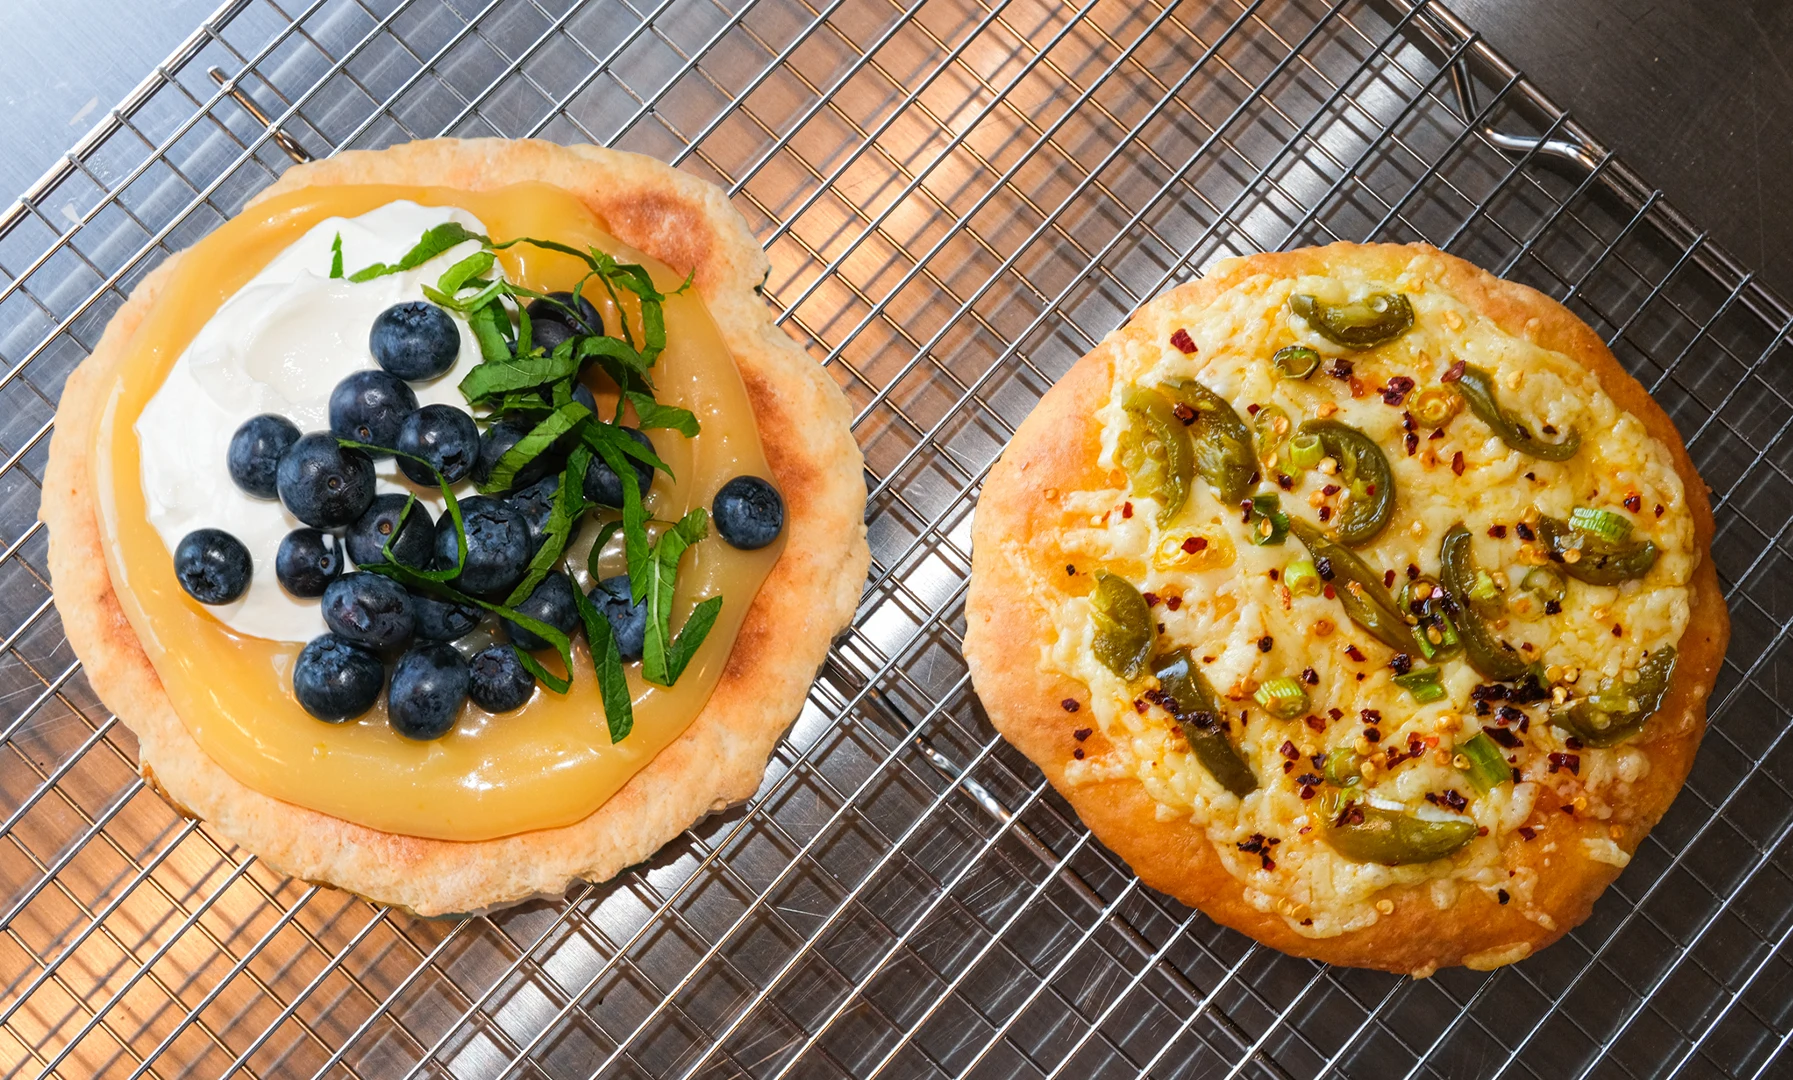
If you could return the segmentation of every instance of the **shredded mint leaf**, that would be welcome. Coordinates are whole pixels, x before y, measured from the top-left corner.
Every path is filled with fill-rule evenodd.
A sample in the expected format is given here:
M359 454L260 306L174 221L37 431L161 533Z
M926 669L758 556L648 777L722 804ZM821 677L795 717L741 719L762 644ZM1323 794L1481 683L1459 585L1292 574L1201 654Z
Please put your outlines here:
M595 451L620 476L627 476L626 465L620 467L607 453L606 449L643 462L655 469L673 476L672 469L651 450L642 446L633 439L623 434L620 427L600 422L583 425L579 430L581 439ZM634 491L634 484L624 484L625 491Z
M518 472L536 457L552 448L561 437L592 415L582 404L569 402L538 422L534 428L505 453L493 467L487 481L479 490L488 493L505 491L510 488Z
M481 277L493 268L495 257L492 251L483 249L460 260L447 269L438 279L437 287L442 293L453 296L472 279Z
M469 240L477 240L490 247L491 242L485 235L470 232L457 222L450 221L427 230L418 243L395 264L375 263L351 275L349 281L364 282L381 276L413 269L459 244Z
M329 275L330 279L341 279L344 275L344 269L342 247L342 238L340 232L336 232L332 245L332 260Z
M512 645L513 651L524 668L553 692L564 695L570 688L572 680L572 665L569 651L563 654L563 661L568 673L566 677L556 676L542 665L530 654L516 645Z
M604 548L617 531L623 527L623 521L619 519L603 523L587 555L587 568L594 584L601 579L600 557Z
M681 407L660 404L647 394L627 390L624 396L635 409L641 428L645 430L659 428L671 429L688 438L695 438L699 433L699 422L693 413Z
M511 359L510 350L503 332L509 325L501 304L489 303L467 312L469 327L479 344L484 361L488 363L507 361Z
M556 493L555 503L544 526L542 544L531 560L527 573L505 600L505 605L514 606L527 598L555 566L559 565L566 548L587 505L583 493L583 477L592 457L590 450L582 446L574 450L562 474Z
M663 686L671 686L680 672L673 670L673 643L670 623L678 564L685 551L707 535L707 514L702 508L691 510L679 523L662 533L646 563L648 586L646 590L647 620L642 667L643 678ZM686 663L715 619L715 611L711 609L704 624L693 628L688 619L686 629L696 631L690 644L679 649ZM678 666L681 672L684 665L682 661Z
M559 381L577 373L580 363L571 355L538 356L524 356L520 346L519 357L485 362L470 369L459 385L459 390L470 404L483 404L512 391L524 390Z
M698 604L689 615L667 653L668 686L678 680L712 628L722 608L723 598L718 595L707 598Z
M575 604L586 631L595 674L598 681L612 744L620 742L630 734L633 722L631 693L609 621L591 602L582 591L575 589Z

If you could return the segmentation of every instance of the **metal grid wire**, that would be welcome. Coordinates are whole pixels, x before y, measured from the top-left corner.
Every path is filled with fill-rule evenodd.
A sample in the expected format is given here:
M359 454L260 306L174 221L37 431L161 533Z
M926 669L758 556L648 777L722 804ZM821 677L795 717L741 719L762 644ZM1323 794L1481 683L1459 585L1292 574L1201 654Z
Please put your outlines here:
M1783 370L1787 310L1439 6L1342 0L1076 0L286 0L234 0L213 17L0 222L0 1055L6 1077L1132 1076L1788 1075L1793 975L1793 748L1783 748L1793 620L1793 371ZM54 406L64 380L141 274L227 217L301 155L442 133L590 141L654 154L723 185L770 250L782 323L847 389L869 466L872 572L863 604L748 807L710 819L617 881L481 919L419 921L277 875L174 812L136 779L134 737L95 700L58 627L35 510ZM1425 239L1562 298L1601 332L1674 417L1717 496L1716 558L1736 624L1707 739L1684 793L1585 926L1546 953L1490 976L1455 970L1421 982L1315 965L1266 950L1141 887L980 717L959 656L970 515L981 476L1041 391L1140 302L1224 255L1339 238Z

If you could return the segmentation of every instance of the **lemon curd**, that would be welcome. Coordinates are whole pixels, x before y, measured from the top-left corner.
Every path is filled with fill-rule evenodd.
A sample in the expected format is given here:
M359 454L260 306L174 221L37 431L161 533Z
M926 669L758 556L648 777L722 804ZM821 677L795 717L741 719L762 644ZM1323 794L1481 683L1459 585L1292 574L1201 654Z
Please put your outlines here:
M715 688L743 619L784 544L741 552L712 535L682 559L673 616L675 631L698 600L720 593L725 599L717 623L674 688L653 686L627 665L635 712L632 734L612 745L591 663L582 641L574 644L573 688L564 697L539 687L529 704L512 713L489 715L469 703L454 730L439 740L420 744L400 737L387 725L383 703L356 720L332 725L309 716L292 697L291 671L302 645L236 634L180 589L170 552L148 519L134 424L187 346L221 304L312 226L331 217L354 217L396 200L467 210L484 223L495 241L526 236L600 250L645 266L663 293L678 288L682 275L611 237L591 210L565 189L532 183L479 193L420 186L368 185L307 188L252 206L179 257L157 303L129 342L121 380L112 388L95 433L94 482L109 572L123 609L177 714L203 751L238 781L266 795L389 833L469 842L571 824L591 814L689 725ZM771 477L744 385L716 325L692 289L664 302L667 344L653 371L659 401L691 409L702 425L695 440L665 430L648 433L674 476L657 475L646 506L657 520L676 520L691 508L708 507L719 488L736 475ZM587 268L571 257L520 244L498 254L508 280L541 291L572 288ZM599 305L609 326L639 318L633 296L623 295L621 312L607 296ZM579 583L587 586L582 561L594 527L567 549ZM619 539L604 552L604 574L623 572ZM615 401L598 385L600 406Z

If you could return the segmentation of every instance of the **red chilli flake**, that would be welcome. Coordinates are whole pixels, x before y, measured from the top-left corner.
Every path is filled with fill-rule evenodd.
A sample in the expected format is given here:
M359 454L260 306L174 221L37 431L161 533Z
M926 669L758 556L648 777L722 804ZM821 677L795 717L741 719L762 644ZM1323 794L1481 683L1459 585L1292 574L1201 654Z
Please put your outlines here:
M1170 338L1170 343L1180 351L1187 355L1194 355L1197 351L1197 347L1185 329L1180 328L1173 332Z
M1332 515L1332 508L1324 505L1319 508L1318 513L1319 520L1323 523L1329 521Z
M1167 596L1164 601L1167 609L1174 612L1180 608L1182 601L1182 596Z
M1409 432L1404 436L1404 444L1407 456L1413 456L1416 454L1419 441L1418 437L1415 433Z
M1384 404L1399 407L1406 396L1415 386L1414 380L1406 376L1396 376L1389 379L1387 386L1381 391Z
M1654 506L1654 516L1658 518L1662 517L1665 511L1664 506L1659 503Z
M1079 711L1080 705L1077 700L1070 698L1066 698L1061 701L1061 707L1066 711L1072 713Z
M1344 651L1347 656L1354 661L1361 663L1365 661L1365 656L1355 644L1349 644Z
M1290 740L1286 740L1279 748L1279 752L1287 759L1291 761L1296 761L1301 757L1298 749Z
M1460 380L1466 369L1466 361L1458 360L1450 365L1442 375L1440 379L1441 382L1450 383Z
M1535 839L1536 831L1530 827L1522 826L1517 830L1525 841L1529 842Z
M1492 526L1487 530L1487 534L1491 537L1498 539L1504 539L1507 535L1508 530L1506 526L1497 524Z
M1153 592L1144 592L1141 597L1146 601L1148 607L1156 606L1161 602L1161 598Z
M1385 571L1384 578L1384 585L1388 588L1392 588L1396 579L1396 572L1392 569Z
M1193 555L1199 553L1207 548L1208 542L1206 538L1192 536L1183 541L1181 548L1186 554Z
M1623 635L1622 625L1616 624L1612 628L1612 635L1615 637L1622 637Z
M1462 475L1465 469L1465 461L1463 452L1459 451L1454 453L1450 466L1453 473L1458 476Z
M1548 755L1549 772L1556 773L1561 769L1565 769L1574 775L1579 775L1580 759L1579 754L1553 752Z
M1266 635L1257 640L1257 646L1260 652L1268 653L1274 646L1274 638L1270 635Z
M1329 497L1338 493L1341 489L1338 485L1332 484L1326 484L1322 489L1322 495Z
M1301 674L1302 680L1309 685L1318 685L1319 681L1318 673L1311 667L1306 667Z
M1198 414L1193 408L1185 403L1180 402L1173 406L1173 414L1185 427L1193 424L1197 418Z
M1073 733L1073 738L1080 742L1084 741L1093 734L1093 728L1077 728Z
M1641 506L1641 501L1640 496L1636 493L1628 493L1623 500L1623 504L1627 510L1635 513L1639 511Z
M1122 515L1124 519L1130 519L1133 515L1133 507L1132 502L1128 501L1123 503L1122 510Z
M1247 405L1248 416L1249 415L1255 416L1262 408L1258 403L1251 403Z
M1323 592L1326 599L1334 599L1337 597L1333 586L1328 584L1323 587Z
M1304 718L1304 722L1309 728L1317 733L1323 733L1326 729L1326 722L1317 716L1311 714Z
M1077 760L1083 760L1085 756L1085 751L1080 747L1073 749L1073 757Z

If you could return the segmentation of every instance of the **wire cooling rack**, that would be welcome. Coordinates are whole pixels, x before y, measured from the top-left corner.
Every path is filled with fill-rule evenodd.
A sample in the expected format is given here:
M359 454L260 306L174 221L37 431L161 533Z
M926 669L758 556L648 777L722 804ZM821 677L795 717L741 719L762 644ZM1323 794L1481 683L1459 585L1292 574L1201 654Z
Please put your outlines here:
M1783 746L1793 621L1793 375L1782 343L1790 312L1438 5L1359 2L1020 0L235 0L214 16L0 222L0 1067L6 1076L115 1077L1272 1077L1789 1075L1793 750ZM724 186L772 253L768 300L852 397L869 468L872 571L863 604L749 806L708 820L617 881L487 918L422 921L279 876L170 809L136 779L134 737L94 699L59 629L34 510L57 393L136 280L237 210L295 158L443 133L593 141L658 155ZM1270 952L1141 887L979 715L959 654L970 517L980 477L1045 387L1143 300L1224 255L1338 238L1425 239L1562 298L1601 332L1676 419L1717 499L1717 561L1736 624L1707 739L1686 790L1584 927L1549 951L1491 976L1455 970L1421 981L1325 967Z

